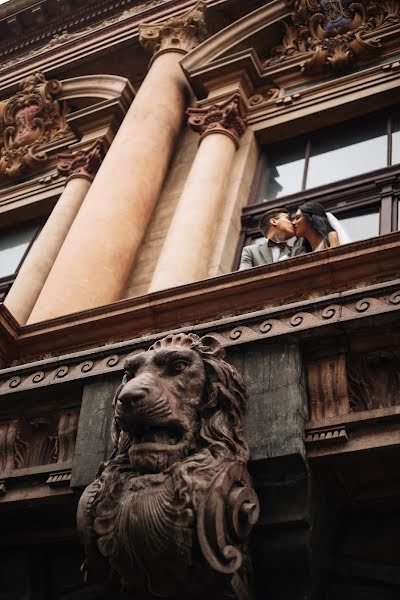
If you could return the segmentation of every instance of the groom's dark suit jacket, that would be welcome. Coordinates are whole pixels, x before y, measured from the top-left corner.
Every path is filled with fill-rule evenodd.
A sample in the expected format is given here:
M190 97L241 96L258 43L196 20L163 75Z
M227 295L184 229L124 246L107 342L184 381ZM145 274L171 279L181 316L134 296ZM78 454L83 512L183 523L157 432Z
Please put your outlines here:
M239 270L243 270L255 267L273 263L273 257L272 248L268 246L267 241L262 244L255 244L244 247L242 252ZM286 248L280 250L279 260L283 260L285 258L289 258L306 253L305 248L301 245L296 245L294 246L286 246Z

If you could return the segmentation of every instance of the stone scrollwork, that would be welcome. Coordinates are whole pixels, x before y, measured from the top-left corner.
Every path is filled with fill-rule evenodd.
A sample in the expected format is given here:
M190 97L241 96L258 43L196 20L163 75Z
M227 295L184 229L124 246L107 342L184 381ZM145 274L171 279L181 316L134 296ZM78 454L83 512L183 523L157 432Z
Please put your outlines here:
M83 175L92 179L96 174L101 164L105 154L104 143L101 139L97 140L87 148L78 150L74 152L64 153L59 153L58 158L57 169L59 174L66 177L79 176Z
M294 9L290 21L283 23L285 31L281 45L273 49L271 58L266 61L265 66L270 66L294 57L304 55L305 60L301 68L309 74L330 68L337 72L348 70L357 60L365 58L378 52L381 48L380 33L386 28L400 23L400 4L395 0L372 0L365 2L354 2L350 0L293 0L289 5Z
M139 27L139 40L142 45L154 54L158 52L173 50L177 50L183 53L188 52L194 48L200 43L205 40L207 33L205 22L205 15L206 3L203 1L198 1L195 6L183 14L169 18L164 21L151 24L141 24Z
M247 127L247 121L245 115L245 108L242 100L240 94L236 93L226 100L206 107L196 108L189 108L187 111L189 125L194 131L204 136L214 132L219 132L227 134L232 138L237 146L240 139L245 132Z
M56 80L47 81L42 73L36 73L25 78L20 85L20 91L13 96L0 104L0 177L16 178L22 175L28 168L46 160L47 156L43 149L44 145L64 136L69 131L65 118L65 106L56 99L61 92L61 83Z
M223 359L223 350L216 338L183 333L168 336L152 345L148 351L135 354L127 359L125 373L114 400L113 437L115 450L110 460L101 467L98 477L83 493L78 510L78 526L86 548L86 572L89 579L111 570L125 589L137 597L149 599L160 597L191 600L207 597L250 599L249 582L250 565L246 540L259 515L259 503L246 467L250 452L243 434L242 423L246 408L246 398L243 381L237 371Z

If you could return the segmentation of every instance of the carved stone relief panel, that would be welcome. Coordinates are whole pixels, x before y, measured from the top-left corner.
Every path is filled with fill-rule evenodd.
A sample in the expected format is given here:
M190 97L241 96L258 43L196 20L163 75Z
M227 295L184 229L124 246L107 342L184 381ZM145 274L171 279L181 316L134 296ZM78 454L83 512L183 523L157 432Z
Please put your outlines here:
M309 417L311 421L318 421L350 414L356 412L387 408L400 405L400 351L393 349L385 349L359 354L347 353L329 357L317 362L307 364L307 375L309 406Z
M50 413L41 416L26 416L16 419L0 422L0 470L4 471L72 461L76 436L79 413L78 408Z
M350 399L350 410L354 412L391 407L400 405L400 350L386 350L348 357L348 372Z
M381 37L384 31L395 25L400 24L400 4L395 0L369 0L365 2L354 2L350 0L291 0L293 13L289 21L284 23L284 33L281 44L272 50L272 56L265 62L265 66L271 66L292 58L304 56L302 68L305 72L312 73L327 69L332 69L337 72L348 70L356 61L378 54L382 46Z
M349 397L347 381L346 362L345 355L341 354L336 356L327 358L316 363L309 364L307 368L307 375L309 402L310 420L323 420L323 419L349 413Z
M117 389L114 401L113 433L114 451L109 461L103 464L97 479L83 491L78 510L78 527L86 543L88 579L97 579L111 571L121 585L136 597L150 599L159 597L192 600L208 597L246 600L250 598L249 581L250 568L247 538L258 517L259 505L246 465L250 453L243 432L243 420L246 409L246 397L243 380L234 367L223 360L223 350L216 338L209 336L201 338L193 334L168 335L149 348L128 358L122 383Z
M61 92L61 83L56 80L47 81L42 73L36 73L25 78L20 84L20 90L12 97L0 103L0 178L15 178L19 177L30 168L46 161L48 157L42 146L65 136L69 131L65 118L67 106L56 99Z

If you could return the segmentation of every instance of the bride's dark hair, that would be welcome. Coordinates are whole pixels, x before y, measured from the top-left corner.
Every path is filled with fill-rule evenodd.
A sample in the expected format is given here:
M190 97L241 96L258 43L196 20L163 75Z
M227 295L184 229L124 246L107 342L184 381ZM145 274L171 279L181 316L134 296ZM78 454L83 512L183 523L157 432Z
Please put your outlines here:
M318 232L322 237L327 246L330 247L328 234L335 229L329 223L325 208L320 203L312 201L309 201L298 207L304 216L304 217L314 230ZM305 247L308 252L313 251L310 244L306 239L304 242Z

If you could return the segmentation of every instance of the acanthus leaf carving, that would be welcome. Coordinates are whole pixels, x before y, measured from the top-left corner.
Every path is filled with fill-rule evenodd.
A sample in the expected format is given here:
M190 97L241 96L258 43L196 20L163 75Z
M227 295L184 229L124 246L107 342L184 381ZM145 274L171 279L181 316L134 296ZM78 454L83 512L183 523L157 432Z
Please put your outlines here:
M205 17L206 3L200 0L195 6L181 15L171 17L164 21L151 24L144 23L139 26L139 40L141 44L153 54L164 51L173 50L177 50L184 53L188 52L197 46L200 42L204 41L207 35L207 31L205 23Z
M63 153L59 153L58 157L57 168L59 174L68 177L75 175L84 175L91 178L95 176L101 164L105 154L104 143L102 139L97 140L87 148L78 150L74 152Z
M365 3L348 0L295 0L289 4L294 9L289 22L283 22L284 32L281 44L272 50L272 56L265 62L265 66L271 66L293 57L305 55L302 70L307 73L314 73L329 68L337 72L346 71L357 61L379 52L382 46L378 35L385 28L400 23L400 4L393 0L372 0Z
M190 108L187 110L189 126L196 132L203 136L213 132L222 132L227 134L231 137L237 145L239 140L245 132L247 127L247 121L245 115L245 108L242 100L240 94L236 93L224 101L207 107L195 108Z
M47 160L47 155L43 148L45 144L61 138L69 132L65 117L67 107L56 99L61 92L61 83L56 80L47 81L42 73L36 73L25 78L20 84L20 91L10 98L2 103L1 108L0 134L1 138L0 165L0 175L12 178L19 177L29 168Z
M137 353L128 358L122 384L118 387L114 401L113 437L115 450L110 460L101 467L98 477L83 493L78 507L78 525L82 538L86 540L87 572L89 576L110 570L130 593L147 599L159 597L195 600L206 597L249 599L249 557L246 544L247 538L258 517L259 505L246 465L250 452L243 435L242 422L247 404L243 381L235 369L223 360L223 351L217 339L211 336L199 337L193 334L172 334L158 341L145 352Z

